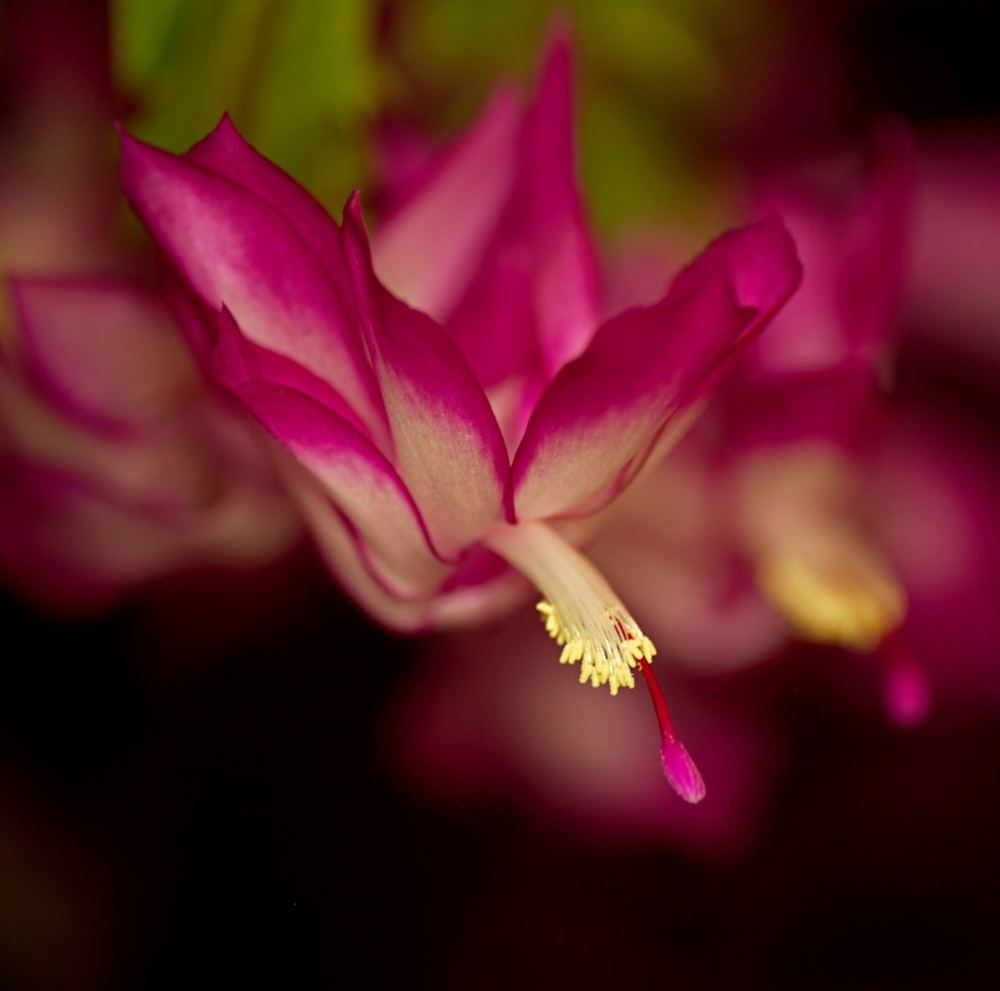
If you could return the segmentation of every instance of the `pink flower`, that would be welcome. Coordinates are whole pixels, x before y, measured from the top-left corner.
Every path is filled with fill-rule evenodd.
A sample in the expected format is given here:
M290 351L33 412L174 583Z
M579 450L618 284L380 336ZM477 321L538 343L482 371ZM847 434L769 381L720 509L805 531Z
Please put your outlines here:
M285 472L335 574L363 607L392 628L414 630L483 618L523 596L525 578L540 591L546 629L563 647L563 663L581 662L581 682L633 687L636 668L647 678L662 723L664 771L677 791L691 802L703 796L702 780L675 733L648 664L656 650L608 583L576 547L594 532L598 514L674 441L736 353L752 339L795 289L800 273L792 241L775 217L722 236L676 278L668 294L653 306L631 309L599 325L594 255L573 181L568 45L554 44L536 98L522 111L506 89L499 92L474 128L429 175L406 208L381 232L374 266L357 194L349 200L340 227L301 188L242 141L228 120L185 155L174 156L123 137L123 183L138 214L204 308L219 315L212 371L285 448Z
M766 200L788 216L807 265L801 294L773 325L772 334L749 349L731 384L729 437L739 532L762 592L804 639L878 654L887 668L886 699L890 713L901 723L919 721L927 707L926 684L900 632L906 613L906 590L864 520L866 476L885 430L885 384L890 379L912 203L913 144L901 125L886 125L876 135L871 159L863 169L841 162L828 162L811 185L787 180L769 190Z
M47 609L78 612L100 607L175 570L204 565L255 565L285 550L298 533L297 521L254 437L208 388L161 299L132 276L144 259L118 238L120 198L117 170L108 153L114 97L109 76L106 4L42 2L5 7L0 135L0 264L5 298L0 313L0 576L22 596Z
M152 292L130 279L11 279L15 324L0 348L0 569L28 597L47 606L75 610L104 604L134 586L177 569L207 562L242 565L263 560L285 549L296 534L295 520L240 423L207 390L165 307Z

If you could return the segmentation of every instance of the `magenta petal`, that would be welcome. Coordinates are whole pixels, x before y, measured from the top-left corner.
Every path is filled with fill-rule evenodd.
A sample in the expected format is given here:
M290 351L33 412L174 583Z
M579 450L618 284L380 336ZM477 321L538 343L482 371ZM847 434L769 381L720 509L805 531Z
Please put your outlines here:
M63 280L11 279L10 286L22 338L26 370L37 387L58 409L89 427L119 431L138 428L165 414L196 382L197 372L180 336L159 300L139 285L126 280L96 279Z
M483 622L507 613L526 596L525 581L519 574L509 571L475 583L453 588L451 578L444 589L427 598L400 598L387 589L385 580L349 525L320 490L291 475L286 478L299 510L306 520L320 552L331 569L362 608L385 626L404 632L418 632Z
M225 305L250 339L301 364L331 383L353 406L367 425L377 431L382 413L359 335L329 270L279 211L243 186L181 158L147 146L122 133L122 182L133 206L190 285L213 311Z
M365 328L392 435L397 469L420 507L436 546L446 558L474 543L500 514L508 464L503 439L487 398L453 344L431 318L406 306L385 290L374 276L358 198L354 195L345 209L343 229L344 248L355 286L361 322Z
M801 289L747 356L746 373L758 379L776 375L815 372L861 358L876 369L885 363L887 349L897 329L897 313L908 240L913 187L912 140L902 127L884 126L876 135L872 161L862 174L853 168L838 172L815 188L786 176L760 198L780 214L794 236L806 273Z
M445 325L483 385L488 388L515 377L524 383L524 398L530 401L565 363L583 352L598 324L600 292L597 256L587 228L574 175L574 151L569 47L564 37L555 39L541 74L537 96L525 113L520 128L517 173L502 222L466 292Z
M901 122L884 124L875 134L871 174L850 220L844 265L836 301L846 340L857 350L881 357L897 327L897 318L907 266L915 195L915 151L913 137Z
M552 377L565 363L583 353L598 323L600 302L597 254L587 228L575 178L571 57L568 37L560 34L553 40L542 72L537 96L527 115L523 139L525 160L519 186L527 201L536 275L537 334L547 379Z
M232 388L233 393L254 415L315 477L338 510L346 517L381 570L388 576L398 595L429 595L435 590L450 570L438 559L432 549L413 501L393 468L359 431L311 398L286 387L263 381L246 381Z
M541 364L535 331L534 269L532 256L519 245L505 243L490 253L489 260L477 276L469 292L444 327L470 365L479 383L487 389L517 377L542 378Z
M291 177L259 153L240 135L228 114L224 114L216 128L182 157L241 185L281 212L327 266L331 268L333 276L343 282L338 226L318 201Z
M228 310L224 306L218 315L218 333L211 359L211 374L219 383L231 391L249 381L264 381L276 386L288 387L320 403L377 444L389 442L387 437L372 438L355 412L339 393L325 381L312 374L308 369L247 339Z
M404 207L382 224L373 241L372 252L378 277L395 295L438 320L444 320L466 288L499 221L513 181L516 159L518 115L517 97L506 87L499 88L477 121L442 158Z
M664 300L654 306L629 310L602 325L586 353L563 369L543 395L527 427L513 463L512 478L514 504L518 517L533 518L595 510L612 498L627 470L630 475L656 436L678 412L688 409L712 388L738 347L744 345L796 288L801 274L792 240L775 217L718 238L674 283Z

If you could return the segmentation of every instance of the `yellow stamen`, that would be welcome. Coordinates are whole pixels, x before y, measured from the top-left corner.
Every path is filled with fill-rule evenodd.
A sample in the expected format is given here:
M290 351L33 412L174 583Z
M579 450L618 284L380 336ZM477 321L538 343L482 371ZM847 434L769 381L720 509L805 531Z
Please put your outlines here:
M547 632L562 648L560 664L580 664L580 684L607 685L613 697L621 687L634 688L634 673L641 659L650 662L657 650L640 628L606 581L589 560L568 544L550 526L534 521L495 527L488 537L488 544L532 580L545 597L537 606Z
M535 606L543 618L546 631L563 649L560 656L561 665L581 662L580 683L584 684L589 680L593 688L607 684L613 697L621 687L635 688L633 671L638 667L639 658L650 662L657 652L650 638L646 637L620 604L605 604L602 617L572 615L572 619L563 620L549 601L543 600Z

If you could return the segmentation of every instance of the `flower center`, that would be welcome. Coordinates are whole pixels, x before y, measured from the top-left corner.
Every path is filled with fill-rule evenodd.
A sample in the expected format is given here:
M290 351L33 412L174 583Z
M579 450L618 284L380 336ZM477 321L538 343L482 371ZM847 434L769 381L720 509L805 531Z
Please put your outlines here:
M636 669L643 674L655 708L662 736L661 758L665 775L679 796L692 803L700 801L706 791L699 772L676 736L663 695L649 664L657 650L595 566L547 525L533 520L514 524L497 524L486 536L483 542L533 582L545 598L536 605L549 635L561 646L560 664L580 663L580 684L607 685L613 697L622 686L634 688Z

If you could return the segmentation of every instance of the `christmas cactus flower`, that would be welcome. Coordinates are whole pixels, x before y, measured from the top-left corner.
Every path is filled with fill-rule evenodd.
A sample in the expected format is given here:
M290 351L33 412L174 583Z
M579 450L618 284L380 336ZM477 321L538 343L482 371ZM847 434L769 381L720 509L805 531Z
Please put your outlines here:
M378 237L373 259L357 193L349 199L339 226L302 188L243 142L228 119L185 155L175 156L123 136L122 181L135 209L204 311L215 315L217 332L211 346L212 373L275 437L287 477L336 576L364 608L391 628L417 630L495 615L525 593L526 581L539 590L545 628L562 646L561 662L580 664L580 680L616 692L644 675L663 728L663 770L681 797L697 802L705 791L700 775L677 738L650 666L656 648L608 583L578 548L596 531L597 518L642 469L659 458L699 407L735 353L754 337L796 288L801 274L791 239L775 216L722 236L680 274L660 302L600 321L596 259L573 180L569 56L566 41L555 41L537 95L524 109L508 89L499 91L471 132L429 169Z
M728 455L735 492L733 515L755 569L759 588L803 639L876 654L886 666L886 702L892 717L903 724L919 721L927 707L927 687L902 631L906 613L905 587L865 526L866 481L887 428L884 386L892 362L912 203L913 144L902 125L885 124L875 134L870 153L862 162L829 166L810 182L778 177L764 195L786 217L800 247L806 271L801 291L758 342L744 354L717 409L728 413Z
M241 568L277 557L296 538L297 520L245 427L207 388L160 297L143 284L128 277L10 277L7 284L13 319L0 338L0 575L24 596L51 609L78 611L103 606L139 586L176 571L210 563Z

